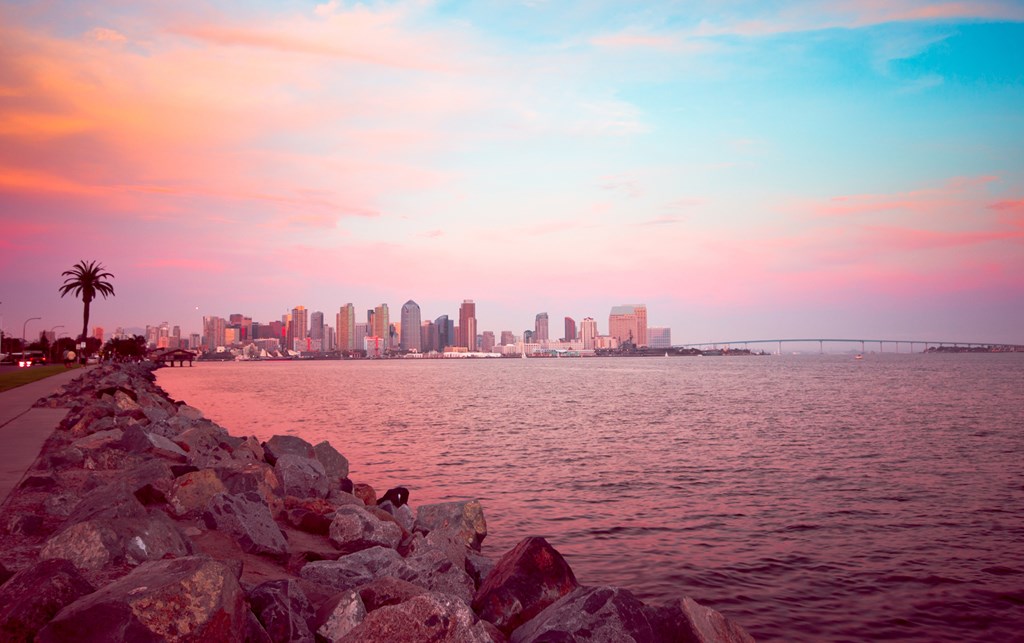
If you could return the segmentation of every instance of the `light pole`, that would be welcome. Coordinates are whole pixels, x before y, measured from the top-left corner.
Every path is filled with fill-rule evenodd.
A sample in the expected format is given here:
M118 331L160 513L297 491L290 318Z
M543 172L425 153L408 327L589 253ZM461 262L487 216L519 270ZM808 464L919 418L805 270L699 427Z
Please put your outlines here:
M64 328L64 325L58 325L50 328L49 334L53 335L53 340L49 350L49 358L52 362L55 356L54 348L57 343L57 337L54 331L58 328Z
M27 345L26 332L28 322L34 320L41 320L41 317L32 317L25 320L23 325L22 342L22 366L24 366L25 358L25 350Z

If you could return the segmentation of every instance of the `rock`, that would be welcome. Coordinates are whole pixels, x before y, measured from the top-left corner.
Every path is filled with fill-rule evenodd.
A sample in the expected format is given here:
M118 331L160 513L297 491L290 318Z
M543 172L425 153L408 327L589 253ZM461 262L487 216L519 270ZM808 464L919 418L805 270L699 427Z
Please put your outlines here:
M367 612L372 611L384 606L398 604L418 595L428 593L428 590L421 586L398 578L384 576L372 580L357 587L357 591Z
M34 514L27 514L21 513L11 517L8 521L5 527L8 534L14 535L33 536L39 535L43 530L44 526L44 522L41 516ZM4 582L0 579L0 583Z
M456 599L442 594L423 594L396 605L385 606L369 613L364 620L340 640L346 643L387 641L391 643L419 643L423 641L462 643L492 643L484 625L478 623L475 616L468 606Z
M315 459L296 455L284 454L277 458L274 467L274 471L282 485L284 494L301 498L324 498L328 495L329 487L327 476L322 464Z
M329 535L332 518L301 507L296 507L287 511L286 516L289 524L307 533L325 536Z
M106 518L144 518L147 514L146 509L129 489L126 480L119 480L110 484L98 487L88 492L75 506L69 513L67 523L73 523L91 519Z
M352 589L369 582L379 577L386 576L407 580L413 577L414 573L397 551L391 548L376 546L343 556L336 560L323 560L310 562L300 569L300 577L339 590Z
M347 478L349 471L349 461L327 441L323 441L313 447L316 459L323 465L330 480L332 488L338 488L340 484L341 479Z
M186 404L177 405L176 415L189 421L198 421L204 419L203 413L199 410Z
M276 556L284 556L288 554L288 544L282 532L275 522L269 510L257 492L248 492L242 495L215 494L210 500L203 514L204 521L208 528L219 530L232 536L244 552Z
M123 436L123 432L121 429L113 428L112 429L95 432L75 440L70 446L79 449L84 453L98 450L107 449L118 446Z
M65 606L94 591L92 587L70 561L57 559L41 561L17 573L0 587L0 641L32 641L39 629L47 623Z
M289 641L312 641L314 637L310 627L314 617L314 609L298 582L293 579L281 579L262 583L249 592L248 598L253 611L272 641L278 642Z
M371 485L363 483L353 484L352 494L366 505L375 505L377 498L375 490Z
M538 537L527 537L501 557L476 594L472 602L473 609L484 619L496 625L498 629L508 634L578 587L578 583L568 563L545 539Z
M459 598L468 604L474 596L475 584L465 569L465 558L458 559L443 547L422 547L406 559L407 564L414 574L409 580L423 586L432 591L443 593ZM452 541L460 549L466 549L457 541Z
M742 627L726 618L721 613L700 604L689 597L684 597L665 606L651 609L661 631L661 637L665 639L680 640L689 643L753 643L754 639Z
M313 446L308 442L299 437L287 435L274 435L262 445L264 449L266 459L269 464L276 465L277 460L284 455L292 455L312 459L316 459L316 452Z
M513 643L537 643L543 641L568 641L583 640L645 643L649 641L662 640L647 607L628 590L609 587L581 587L551 605L513 632L510 638Z
M264 462L236 462L229 466L218 469L218 474L230 494L240 495L249 492L256 492L268 507L273 517L278 518L283 514L285 507L282 495L281 485L272 467Z
M166 504L174 483L174 475L167 463L161 460L152 459L137 467L126 472L123 477L128 490L144 505Z
M47 467L51 469L60 469L68 467L79 467L83 464L85 457L82 450L74 447L69 446L49 453L44 456Z
M234 444L241 442L236 438L232 438L225 429L208 422L204 422L187 429L178 434L174 441L188 454L188 462L200 468L215 467L232 461L232 451Z
M224 494L227 490L213 469L200 469L200 470L182 475L175 480L168 499L173 514L178 517L198 516L206 507L214 496L218 494Z
M410 533L414 530L415 517L410 507L406 504L396 505L389 501L378 502L376 507L382 511L386 512L394 518L395 522L401 526L405 532Z
M486 536L487 530L482 508L479 502L475 500L426 505L420 506L418 510L414 529L419 532L428 533L435 530L446 529L455 530L463 539L466 545L479 551L482 542Z
M191 543L174 524L161 511L142 518L93 519L73 524L48 540L40 552L40 559L68 559L83 571L95 571L115 563L124 563L135 565L151 560L159 560L167 556L174 557L186 556L192 553Z
M130 453L152 455L176 462L184 462L189 458L184 450L168 438L156 433L150 433L137 425L125 429L120 445L124 449Z
M37 640L41 643L75 641L81 643L119 641L242 641L247 630L247 608L244 594L230 568L219 562L203 557L195 556L176 559L145 563L123 577L65 607L51 622L39 631Z
M318 609L314 621L316 626L315 630L317 637L329 641L338 641L365 619L367 611L359 594L352 590L346 590L331 597Z
M254 436L248 436L243 438L241 443L235 446L232 452L233 459L239 461L265 464L265 452L259 441Z
M496 565L495 561L483 554L474 550L466 548L466 571L473 580L478 589Z
M340 550L347 552L351 552L376 546L382 546L395 549L401 541L402 536L401 529L397 524L381 520L364 509L354 505L347 505L338 508L329 530L329 537L332 544Z
M40 475L29 475L24 478L19 486L19 489L30 491L36 491L43 492L52 490L57 486L57 482L53 475L49 474L42 474Z

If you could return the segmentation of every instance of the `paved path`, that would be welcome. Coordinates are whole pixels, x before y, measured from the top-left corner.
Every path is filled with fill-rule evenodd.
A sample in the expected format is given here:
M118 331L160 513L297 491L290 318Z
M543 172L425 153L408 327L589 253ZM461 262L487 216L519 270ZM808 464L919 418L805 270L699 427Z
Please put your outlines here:
M61 386L83 374L85 369L74 369L0 393L0 505L4 502L10 492L21 481L27 470L35 461L43 444L67 413L68 409L31 408L36 401L53 393Z

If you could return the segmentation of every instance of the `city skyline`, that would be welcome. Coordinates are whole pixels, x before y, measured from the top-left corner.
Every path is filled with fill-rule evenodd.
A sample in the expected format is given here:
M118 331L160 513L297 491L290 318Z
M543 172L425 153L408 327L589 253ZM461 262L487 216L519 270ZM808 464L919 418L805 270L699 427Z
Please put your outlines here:
M602 319L609 306L645 301L653 326L671 328L674 344L750 337L864 336L1020 343L1024 306L1024 46L1024 4L1007 0L983 2L642 3L258 3L243 11L186 0L167 7L110 3L68 4L55 11L29 3L0 3L0 320L7 336L30 332L81 328L81 302L57 296L61 273L80 260L99 260L112 274L116 296L93 303L91 326L139 328L166 320L188 333L201 332L201 317L239 311L258 319L277 319L299 301L322 313L330 326L343 302L389 303L391 320L411 297L430 320L441 310L455 320L466 297L478 306L478 330L535 330L537 313L547 312L549 334L557 339L565 317Z

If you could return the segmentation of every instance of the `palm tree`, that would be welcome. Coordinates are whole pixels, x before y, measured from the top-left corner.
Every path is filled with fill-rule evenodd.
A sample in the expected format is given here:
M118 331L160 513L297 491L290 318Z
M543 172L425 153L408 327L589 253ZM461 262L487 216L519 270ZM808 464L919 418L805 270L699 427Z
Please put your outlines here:
M109 295L114 295L114 288L106 279L115 277L110 273L105 271L105 267L97 262L83 260L74 265L72 269L63 272L62 276L66 277L65 282L59 289L62 297L70 293L81 297L84 305L83 331L81 337L83 341L88 335L88 327L90 311L90 304L97 294L101 294L105 299Z

